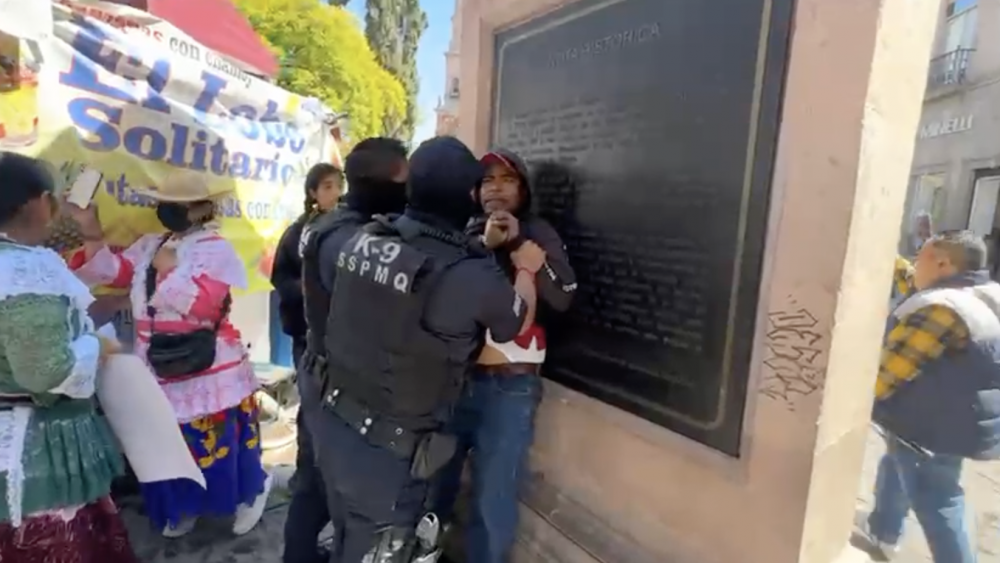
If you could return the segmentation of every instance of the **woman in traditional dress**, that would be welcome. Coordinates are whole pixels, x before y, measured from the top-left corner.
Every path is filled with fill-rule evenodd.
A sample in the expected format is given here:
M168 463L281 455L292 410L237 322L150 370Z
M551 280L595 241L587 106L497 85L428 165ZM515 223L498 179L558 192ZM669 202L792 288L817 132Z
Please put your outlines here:
M139 191L157 202L156 213L167 233L143 236L122 253L113 252L105 243L100 223L92 209L84 210L70 206L86 244L71 258L70 265L87 284L129 288L136 333L135 352L149 363L173 407L184 436L205 477L207 489L185 478L141 485L147 514L166 537L179 537L191 531L200 515L234 515L233 533L246 534L261 520L272 480L262 467L257 404L254 395L258 385L239 331L228 320L233 288L247 288L246 269L231 243L220 236L215 220L217 202L229 192L213 192L202 174L184 170L172 172L158 189Z
M137 563L120 517L109 495L112 479L123 472L123 460L108 424L97 412L94 398L97 369L105 356L118 350L116 340L99 336L86 310L94 300L88 288L75 277L58 254L41 246L54 213L53 180L41 162L15 154L0 152L0 561L15 563Z

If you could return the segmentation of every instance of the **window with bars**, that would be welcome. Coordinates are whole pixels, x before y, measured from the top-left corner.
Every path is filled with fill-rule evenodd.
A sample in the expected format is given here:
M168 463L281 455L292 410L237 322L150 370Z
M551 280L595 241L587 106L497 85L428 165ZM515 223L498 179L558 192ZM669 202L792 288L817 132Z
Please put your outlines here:
M977 0L948 0L946 7L946 17L944 33L935 55L930 62L928 74L928 92L943 86L954 86L966 82L971 57L975 47L978 24L978 11Z

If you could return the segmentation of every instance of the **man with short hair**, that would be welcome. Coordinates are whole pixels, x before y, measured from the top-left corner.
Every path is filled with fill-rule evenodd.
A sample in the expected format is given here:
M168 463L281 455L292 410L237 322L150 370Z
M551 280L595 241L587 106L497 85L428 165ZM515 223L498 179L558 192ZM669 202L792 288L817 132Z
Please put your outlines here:
M361 140L345 159L345 174L349 188L337 207L303 229L299 243L303 264L302 280L306 322L308 330L305 338L307 350L299 363L298 387L302 402L298 419L298 450L295 475L292 484L292 495L285 526L285 544L282 563L327 563L331 555L317 548L317 539L322 530L331 520L323 471L316 463L316 444L311 435L317 430L310 429L305 413L317 410L321 393L317 379L312 373L321 357L337 259L342 246L376 215L402 214L406 203L406 181L408 173L407 149L403 143L394 138L377 137Z
M913 221L911 229L906 240L907 248L906 250L908 258L913 259L917 254L925 242L934 235L932 217L930 213L926 211L921 211L913 217Z
M954 231L931 236L918 252L913 269L897 260L897 279L910 287L905 300L891 313L876 384L873 422L885 432L887 451L880 464L876 486L876 504L866 523L866 533L876 550L886 557L895 552L907 513L912 508L925 533L935 563L972 563L976 560L965 524L965 500L960 478L964 458L984 460L1000 458L1000 287L985 270L987 250L982 239L970 231Z

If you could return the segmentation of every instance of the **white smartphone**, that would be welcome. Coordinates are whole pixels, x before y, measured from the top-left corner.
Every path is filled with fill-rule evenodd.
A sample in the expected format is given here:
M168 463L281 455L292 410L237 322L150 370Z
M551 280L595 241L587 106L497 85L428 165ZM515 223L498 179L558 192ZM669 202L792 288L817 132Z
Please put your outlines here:
M66 200L82 209L88 208L103 178L103 174L99 171L93 168L87 168L77 177L67 194Z

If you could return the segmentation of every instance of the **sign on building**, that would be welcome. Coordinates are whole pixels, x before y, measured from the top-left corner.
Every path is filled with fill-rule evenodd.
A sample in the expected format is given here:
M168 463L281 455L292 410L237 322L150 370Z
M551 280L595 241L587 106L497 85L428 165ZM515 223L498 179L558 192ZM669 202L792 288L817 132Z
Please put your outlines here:
M922 125L918 132L918 139L929 139L970 130L973 126L973 115L966 115L932 122Z

